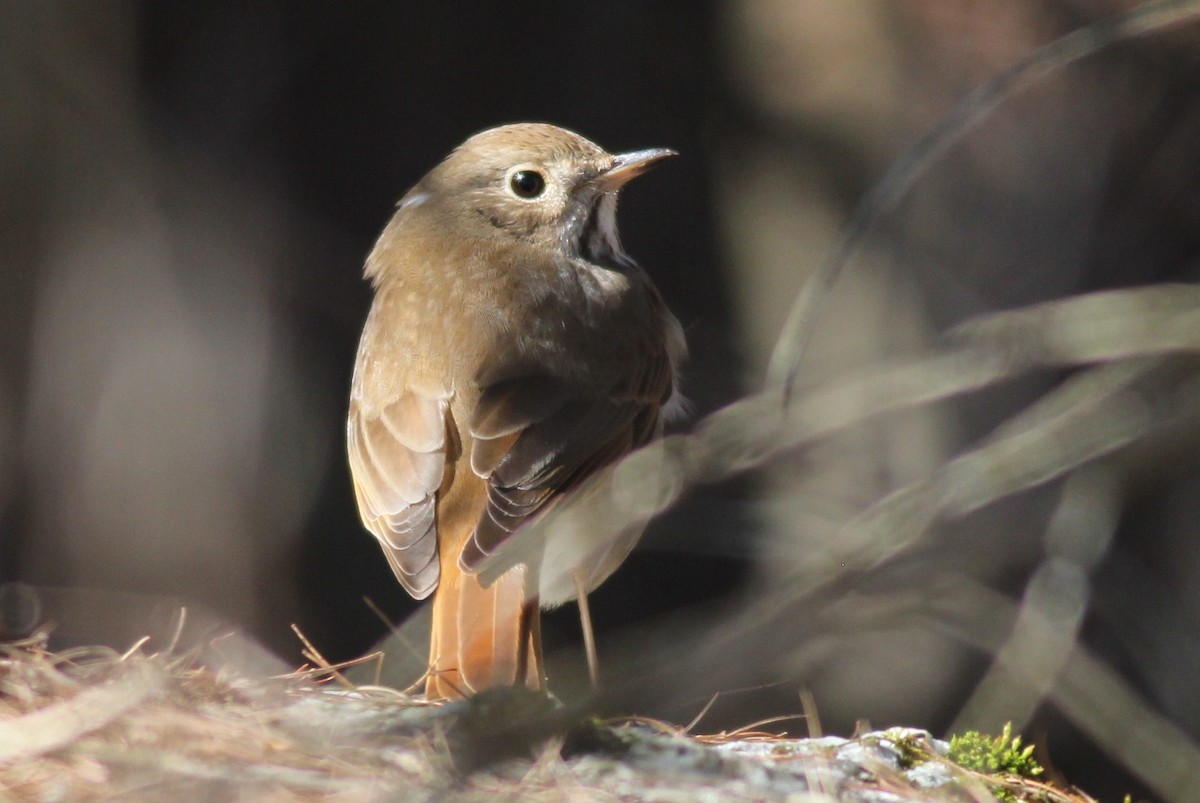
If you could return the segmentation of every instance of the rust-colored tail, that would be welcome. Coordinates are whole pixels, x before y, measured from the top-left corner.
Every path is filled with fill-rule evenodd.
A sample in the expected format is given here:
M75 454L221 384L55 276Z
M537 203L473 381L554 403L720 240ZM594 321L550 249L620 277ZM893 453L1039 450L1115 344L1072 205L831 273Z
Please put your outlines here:
M542 679L537 597L526 600L527 568L515 567L486 588L482 587L475 576L463 573L455 563L442 566L441 575L434 597L429 672L426 683L426 694L429 699L452 699L468 696L490 686L514 685L523 674L526 685L539 689Z

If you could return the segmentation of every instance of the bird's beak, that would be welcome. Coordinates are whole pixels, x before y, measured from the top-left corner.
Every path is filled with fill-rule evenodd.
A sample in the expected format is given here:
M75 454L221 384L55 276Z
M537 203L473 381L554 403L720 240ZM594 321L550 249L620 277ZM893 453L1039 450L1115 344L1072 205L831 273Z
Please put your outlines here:
M676 151L664 148L655 148L614 155L612 166L598 176L598 182L605 191L615 191L621 187L630 180L640 175L652 166L666 158L677 155Z

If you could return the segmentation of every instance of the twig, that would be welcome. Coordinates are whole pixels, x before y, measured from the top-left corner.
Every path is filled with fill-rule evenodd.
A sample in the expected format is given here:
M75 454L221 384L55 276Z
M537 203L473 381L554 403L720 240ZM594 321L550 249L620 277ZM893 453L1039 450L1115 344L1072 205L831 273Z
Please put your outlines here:
M291 629L305 647L304 657L315 663L345 688L353 691L356 687L337 670L347 664L339 664L335 666L329 663L301 631L297 625L293 623Z

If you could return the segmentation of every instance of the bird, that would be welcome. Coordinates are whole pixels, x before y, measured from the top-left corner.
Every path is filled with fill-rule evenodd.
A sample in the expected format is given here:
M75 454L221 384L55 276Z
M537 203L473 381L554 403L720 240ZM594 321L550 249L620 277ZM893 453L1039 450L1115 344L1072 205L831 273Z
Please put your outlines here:
M399 583L418 601L433 595L432 626L424 695L430 700L456 700L496 686L545 687L538 612L577 598L584 612L587 594L607 578L631 551L641 532L585 550L566 569L574 584L553 581L536 559L514 566L486 587L476 575L481 563L593 473L662 434L664 421L682 408L678 373L688 351L682 327L645 271L623 250L616 223L618 195L627 182L676 152L664 147L613 154L577 133L546 123L517 123L490 128L468 138L406 193L366 259L364 273L374 292L356 356L347 421L348 456L360 518L379 544ZM585 617L590 663L594 675L594 649Z

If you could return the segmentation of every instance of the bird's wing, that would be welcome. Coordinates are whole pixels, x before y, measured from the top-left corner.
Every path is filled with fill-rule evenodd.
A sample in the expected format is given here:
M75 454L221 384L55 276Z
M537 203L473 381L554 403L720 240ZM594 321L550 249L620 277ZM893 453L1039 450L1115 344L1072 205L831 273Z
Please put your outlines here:
M442 482L445 468L447 398L407 391L389 403L367 412L357 403L352 403L347 424L348 455L361 517L365 526L378 540L396 576L410 594L419 600L427 597L438 584L439 574L435 510L437 491Z
M487 507L459 558L466 571L474 571L483 559L497 550L521 526L594 471L653 438L657 430L660 410L673 391L674 368L661 331L647 331L636 352L626 356L624 377L607 388L562 381L528 369L524 372L494 370L506 378L482 381L480 399L468 428L473 440L470 457L473 471L488 481Z

